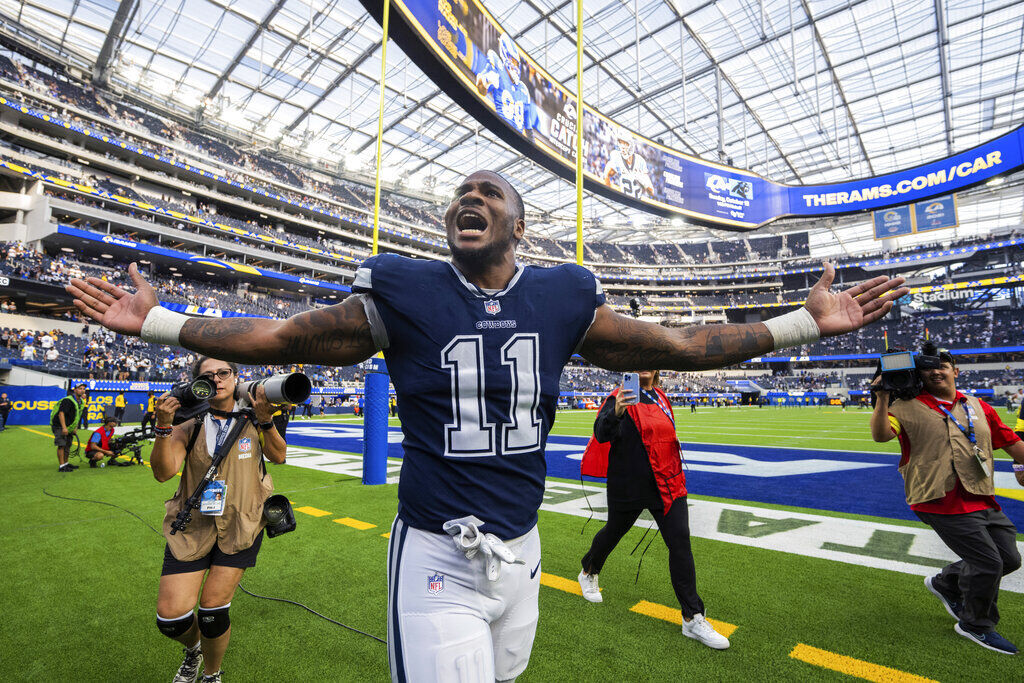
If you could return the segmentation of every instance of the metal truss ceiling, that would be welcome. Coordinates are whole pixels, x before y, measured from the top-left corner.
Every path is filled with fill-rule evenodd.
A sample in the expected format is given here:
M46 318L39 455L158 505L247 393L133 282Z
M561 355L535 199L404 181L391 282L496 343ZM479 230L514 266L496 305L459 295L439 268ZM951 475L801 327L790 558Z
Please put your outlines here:
M733 163L783 183L823 183L885 173L938 158L995 137L1024 122L1024 4L1018 0L739 0L629 2L625 0L585 2L585 101L649 137L705 158L718 159L720 151ZM137 4L131 0L0 0L0 14L8 23L32 29L108 78L111 87L165 100L217 124L244 130L293 153L338 162L355 173L373 165L381 31L355 0L152 0ZM542 217L530 229L551 237L570 238L576 212L574 187L516 153L479 125L433 84L396 46L388 51L386 123L383 160L390 178L443 193L468 168L496 168L510 174L522 187L528 209ZM574 4L571 0L491 0L486 4L522 48L571 89L576 89ZM631 242L704 239L722 232L654 218L588 193L584 205L589 238ZM1019 190L1000 201L997 222L1017 226L1023 221ZM721 70L724 137L720 148L716 75ZM818 230L830 240L845 239L834 223Z

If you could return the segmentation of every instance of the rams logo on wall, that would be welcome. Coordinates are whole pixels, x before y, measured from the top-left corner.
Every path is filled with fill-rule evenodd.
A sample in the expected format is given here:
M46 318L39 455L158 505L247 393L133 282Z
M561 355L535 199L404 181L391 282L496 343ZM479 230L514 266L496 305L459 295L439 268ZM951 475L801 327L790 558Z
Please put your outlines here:
M189 261L222 268L253 275L261 275L260 271L254 267L243 264L236 263L203 256L191 256Z

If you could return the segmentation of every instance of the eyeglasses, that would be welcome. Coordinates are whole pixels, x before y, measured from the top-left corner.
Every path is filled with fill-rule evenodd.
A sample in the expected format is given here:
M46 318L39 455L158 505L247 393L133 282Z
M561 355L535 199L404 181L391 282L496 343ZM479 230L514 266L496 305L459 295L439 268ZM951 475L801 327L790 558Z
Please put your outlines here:
M205 373L201 376L209 379L213 379L215 377L222 380L225 380L231 377L234 372L230 369L225 368L215 372L211 372Z

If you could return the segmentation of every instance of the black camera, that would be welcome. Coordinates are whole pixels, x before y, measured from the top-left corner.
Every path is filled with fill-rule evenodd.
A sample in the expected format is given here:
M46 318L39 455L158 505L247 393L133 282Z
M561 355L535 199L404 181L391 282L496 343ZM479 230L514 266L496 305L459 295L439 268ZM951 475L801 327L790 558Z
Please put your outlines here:
M185 422L205 413L209 410L209 399L216 394L216 387L213 381L204 377L200 377L193 380L179 383L173 386L169 391L169 395L179 400L180 406L175 413L172 424L177 425Z
M263 517L266 522L266 533L269 538L273 538L279 535L292 531L296 528L296 520L289 500L284 495L276 494L271 496L265 501L263 509Z
M129 460L127 464L137 463L142 464L141 452L144 441L154 438L154 433L152 428L136 428L123 434L113 437L110 442L110 447L115 456L120 456L125 454L129 454Z
M881 379L879 389L890 392L893 399L911 400L921 393L923 387L921 371L939 368L944 359L951 363L951 355L946 352L940 352L936 345L931 342L926 342L917 356L905 349L889 349L880 356L878 369Z

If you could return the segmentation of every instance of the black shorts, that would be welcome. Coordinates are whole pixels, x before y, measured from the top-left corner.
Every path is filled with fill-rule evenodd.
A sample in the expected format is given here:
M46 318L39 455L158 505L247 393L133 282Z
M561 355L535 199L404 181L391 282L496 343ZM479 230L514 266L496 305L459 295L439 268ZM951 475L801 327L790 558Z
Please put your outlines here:
M191 561L181 561L176 559L170 550L169 545L165 546L165 550L161 576L207 570L213 565L240 568L249 568L255 566L258 553L260 549L264 533L262 529L250 547L233 554L224 553L216 543L209 553L204 557Z

